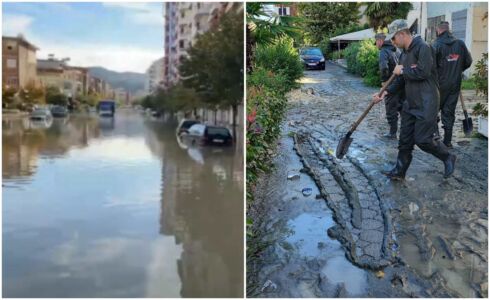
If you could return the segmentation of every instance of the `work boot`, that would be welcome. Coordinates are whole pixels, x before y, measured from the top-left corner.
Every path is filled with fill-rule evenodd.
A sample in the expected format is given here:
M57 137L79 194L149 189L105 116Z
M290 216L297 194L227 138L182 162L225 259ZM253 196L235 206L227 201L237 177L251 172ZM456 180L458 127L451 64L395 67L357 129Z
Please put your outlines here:
M405 178L406 172L412 160L412 155L411 151L399 151L396 164L394 168L391 171L387 172L381 172L388 177L393 180L402 180Z
M444 137L443 142L446 146L447 148L452 149L453 147L453 146L451 142L452 138L452 130L446 129L444 129Z
M449 177L454 173L455 167L456 155L452 154L450 154L448 158L444 162L445 169L444 174L444 178L448 178Z
M386 139L395 140L397 139L397 137L396 133L390 133L392 132L386 134L385 133L382 137Z
M388 139L397 139L397 124L390 124L390 132L382 136L383 138Z
M429 147L420 145L419 146L421 149L435 156L441 160L444 164L445 169L444 172L444 178L448 178L453 174L455 167L456 155L449 153L448 148L444 143L439 140L433 140L433 144L429 144Z

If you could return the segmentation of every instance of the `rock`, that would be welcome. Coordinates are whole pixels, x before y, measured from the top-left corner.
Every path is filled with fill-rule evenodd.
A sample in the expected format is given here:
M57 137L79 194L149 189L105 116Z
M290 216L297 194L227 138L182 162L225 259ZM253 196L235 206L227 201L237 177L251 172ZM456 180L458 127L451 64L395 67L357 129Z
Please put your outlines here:
M346 298L348 297L347 292L345 288L345 284L344 283L340 283L337 285L337 289L336 296L338 298Z
M375 275L377 278L384 278L385 274L384 271L380 270L376 272Z
M300 174L296 173L290 173L292 174L288 174L287 179L290 180L295 180L300 179Z

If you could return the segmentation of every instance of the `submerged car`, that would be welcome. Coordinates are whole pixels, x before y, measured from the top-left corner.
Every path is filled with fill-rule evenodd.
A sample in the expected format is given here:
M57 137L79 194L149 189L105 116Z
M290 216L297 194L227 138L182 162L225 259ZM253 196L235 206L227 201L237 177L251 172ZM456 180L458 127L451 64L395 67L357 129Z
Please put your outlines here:
M63 118L67 116L68 114L68 110L66 107L62 106L53 106L51 109L52 116L54 117Z
M177 136L183 133L188 133L190 127L196 124L200 124L201 123L197 120L187 119L182 119L176 129Z
M231 133L229 129L225 127L205 125L206 124L195 124L190 127L187 134L181 134L183 142L189 145L193 146L197 145L204 146L209 146L213 145L218 146L231 146L233 143L233 138Z
M323 55L321 50L318 48L309 47L307 48L301 48L300 51L300 58L306 70L307 69L314 69L325 70L325 59Z
M52 118L52 116L51 111L47 108L41 107L37 107L39 108L35 108L31 114L30 117L32 120L44 120Z

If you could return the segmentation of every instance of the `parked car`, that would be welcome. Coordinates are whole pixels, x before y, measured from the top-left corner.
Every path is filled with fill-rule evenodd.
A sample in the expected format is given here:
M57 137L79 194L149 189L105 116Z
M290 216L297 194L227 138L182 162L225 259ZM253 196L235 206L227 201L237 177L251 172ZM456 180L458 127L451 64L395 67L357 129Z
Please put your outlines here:
M190 127L196 124L200 124L200 121L196 120L188 119L184 119L180 121L178 127L177 125L176 131L177 135L179 135L183 133L188 133Z
M51 109L52 116L54 117L63 118L67 116L68 114L68 110L66 107L62 106L53 106Z
M195 145L204 146L216 145L217 146L231 146L233 143L233 138L229 129L225 127L213 126L202 124L193 124L189 129L187 134L181 135L184 142L188 145L195 146Z
M325 70L325 59L320 49L318 48L310 47L306 47L308 48L301 48L300 51L300 58L306 70L307 69L314 69Z
M31 114L30 117L33 120L44 120L52 118L52 116L51 112L48 108L44 107L36 107Z

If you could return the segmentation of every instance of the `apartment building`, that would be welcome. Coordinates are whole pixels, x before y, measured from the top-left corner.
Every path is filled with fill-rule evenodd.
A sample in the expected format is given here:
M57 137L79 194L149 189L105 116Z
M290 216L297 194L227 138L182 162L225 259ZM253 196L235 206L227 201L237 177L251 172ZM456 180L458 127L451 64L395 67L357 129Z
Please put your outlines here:
M163 86L164 74L164 69L167 67L165 66L166 58L164 57L161 58L153 62L150 66L146 71L147 79L145 86L145 91L149 94L151 94L155 92L159 87Z
M164 28L164 43L165 55L163 71L164 80L163 81L163 87L167 88L177 83L180 79L178 69L183 58L187 56L187 51L193 44L199 34L202 34L219 23L219 19L223 14L232 9L243 9L243 3L225 2L166 2L164 5L165 30Z
M29 42L21 35L17 37L10 37L2 36L2 85L5 86L17 89L24 87L29 84L39 85L39 81L37 75L37 69L36 52L38 48Z

